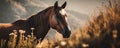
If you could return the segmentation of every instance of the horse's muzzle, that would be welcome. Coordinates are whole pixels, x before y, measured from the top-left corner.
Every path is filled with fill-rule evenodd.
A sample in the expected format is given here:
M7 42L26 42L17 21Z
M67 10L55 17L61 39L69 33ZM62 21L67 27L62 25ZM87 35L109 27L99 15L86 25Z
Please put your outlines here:
M62 32L65 32L63 34L63 38L69 38L71 34L71 32L68 28L68 27L63 28L66 29Z
M69 33L63 34L63 38L69 38L71 34L71 31L67 32Z

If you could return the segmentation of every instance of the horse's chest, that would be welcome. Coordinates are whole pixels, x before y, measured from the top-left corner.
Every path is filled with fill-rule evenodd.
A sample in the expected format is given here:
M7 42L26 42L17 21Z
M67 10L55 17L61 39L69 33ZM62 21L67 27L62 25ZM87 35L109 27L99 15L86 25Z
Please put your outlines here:
M49 28L40 27L39 28L35 28L34 33L34 34L38 40L39 38L43 39L45 37L48 32L48 30L51 28L47 27Z

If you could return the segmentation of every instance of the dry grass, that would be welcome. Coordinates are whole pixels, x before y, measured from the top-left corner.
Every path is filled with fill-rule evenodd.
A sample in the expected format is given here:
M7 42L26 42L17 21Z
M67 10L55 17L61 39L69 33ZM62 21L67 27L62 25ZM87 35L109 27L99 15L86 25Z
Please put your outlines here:
M54 37L54 40L49 39L45 39L43 42L39 42L39 44L36 44L36 42L34 42L35 38L32 31L31 35L28 35L26 38L24 35L25 31L21 30L19 30L20 34L19 41L18 40L18 45L15 47L20 48L119 48L120 46L120 6L119 2L118 4L114 2L110 3L112 2L109 2L109 5L103 5L103 10L98 10L100 11L99 15L96 15L96 13L94 13L94 17L90 20L89 19L89 24L88 26L81 29L77 29L74 31L72 33L71 37L67 39L63 39L61 36L60 37L58 33L57 36ZM17 34L16 36L16 30L14 30L13 33L10 34L10 39L8 44L9 48L14 48L15 46ZM0 41L2 42L0 46L1 47L3 46L5 41L3 40ZM35 29L30 29L33 30Z

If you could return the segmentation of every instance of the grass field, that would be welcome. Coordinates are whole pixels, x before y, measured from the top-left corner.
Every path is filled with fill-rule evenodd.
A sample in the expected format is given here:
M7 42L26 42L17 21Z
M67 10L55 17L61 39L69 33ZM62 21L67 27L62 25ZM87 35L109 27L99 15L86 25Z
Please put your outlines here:
M24 35L25 31L21 30L19 30L20 34L18 45L15 47L20 48L119 48L120 46L120 6L119 2L120 4L120 0L118 3L114 2L109 2L109 4L108 5L104 5L100 8L99 9L99 14L96 13L98 12L94 12L94 16L93 14L92 17L88 22L87 24L89 25L83 28L79 28L73 31L70 38L66 39L64 39L60 36L57 36L53 39L55 40L48 39L44 39L44 41L42 42L39 41L39 44L36 44L35 38L32 31L31 35L28 35L26 38ZM10 48L14 48L15 46L17 34L16 36L16 30L14 30L13 33L9 34L10 35L10 39L8 43L8 47ZM1 48L2 48L5 42L5 40L1 40L0 47ZM32 28L31 30L33 30Z

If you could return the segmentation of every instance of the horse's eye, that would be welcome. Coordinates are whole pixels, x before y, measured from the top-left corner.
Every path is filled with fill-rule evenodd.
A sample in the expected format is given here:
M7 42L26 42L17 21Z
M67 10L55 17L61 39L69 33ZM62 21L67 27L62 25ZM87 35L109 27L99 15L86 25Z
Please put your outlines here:
M57 16L56 16L55 15L56 19L60 18Z
M58 19L62 19L62 17L58 15L55 17Z

